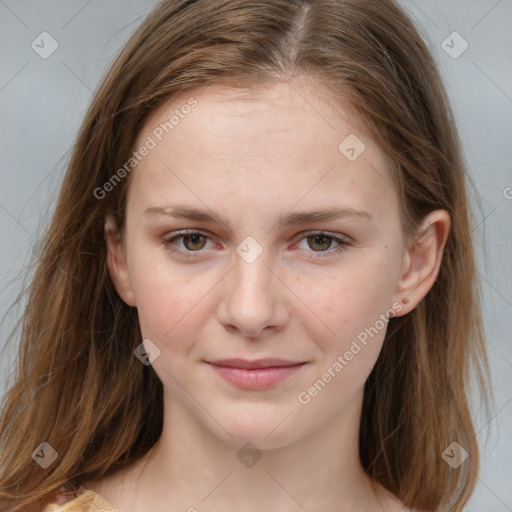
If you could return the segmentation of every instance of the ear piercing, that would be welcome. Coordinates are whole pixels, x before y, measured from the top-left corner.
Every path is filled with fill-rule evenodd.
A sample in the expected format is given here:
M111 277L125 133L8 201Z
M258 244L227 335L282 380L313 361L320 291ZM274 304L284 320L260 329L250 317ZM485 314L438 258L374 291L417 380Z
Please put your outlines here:
M409 298L405 297L400 301L404 304L408 304L409 302ZM395 315L394 311L390 311L389 317L394 319Z

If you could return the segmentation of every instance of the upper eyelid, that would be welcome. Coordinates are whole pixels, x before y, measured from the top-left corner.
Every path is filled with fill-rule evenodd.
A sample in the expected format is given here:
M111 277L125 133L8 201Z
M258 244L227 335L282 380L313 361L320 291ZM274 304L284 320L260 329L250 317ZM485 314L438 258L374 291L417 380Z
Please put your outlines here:
M328 231L322 230L309 230L311 231L301 232L300 234L301 238L317 234L327 236L331 238L340 240L344 242L346 242L350 241L350 239L347 235L334 233Z
M175 232L173 232L169 234L164 236L164 239L168 241L181 238L188 235L199 234L206 237L207 238L211 239L215 238L213 235L206 231L199 230L185 229L187 230L182 230Z

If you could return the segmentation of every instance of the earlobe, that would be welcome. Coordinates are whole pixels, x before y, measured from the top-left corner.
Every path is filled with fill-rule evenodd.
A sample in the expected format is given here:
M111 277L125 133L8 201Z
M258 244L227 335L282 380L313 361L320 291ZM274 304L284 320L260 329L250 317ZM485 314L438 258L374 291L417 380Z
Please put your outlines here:
M109 273L115 288L123 301L128 305L132 307L136 306L135 296L132 289L131 282L127 267L125 250L113 215L107 215L105 221L104 227L105 239L107 246L107 265Z
M427 294L436 281L442 261L443 253L449 233L451 222L449 213L445 210L436 210L429 213L419 227L414 240L409 244L404 255L401 274L397 286L395 300L404 305L399 316L404 315L413 310Z

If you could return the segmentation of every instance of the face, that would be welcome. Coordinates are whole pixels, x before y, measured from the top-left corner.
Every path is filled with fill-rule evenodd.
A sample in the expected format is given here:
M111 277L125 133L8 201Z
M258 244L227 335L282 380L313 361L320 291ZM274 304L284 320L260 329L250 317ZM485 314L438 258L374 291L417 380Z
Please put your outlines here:
M160 354L151 364L164 385L165 405L182 409L208 431L230 443L250 441L261 447L279 447L306 437L362 400L362 388L379 354L390 314L403 314L397 289L405 259L405 242L399 219L398 196L392 185L389 163L371 139L356 127L356 119L340 106L335 107L317 87L279 83L254 95L218 86L175 100L154 112L139 136L136 147L152 146L131 173L122 250L113 274L123 300L137 308L143 337L158 347ZM242 369L243 362L211 364L215 361L233 359L255 362L259 369ZM176 112L173 128L161 128ZM293 410L293 421L285 420Z

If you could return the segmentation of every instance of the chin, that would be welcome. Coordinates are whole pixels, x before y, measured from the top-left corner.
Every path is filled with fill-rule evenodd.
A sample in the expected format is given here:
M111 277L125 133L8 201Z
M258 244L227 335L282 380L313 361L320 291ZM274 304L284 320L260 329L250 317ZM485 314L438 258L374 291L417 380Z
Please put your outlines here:
M258 408L247 406L243 409L228 413L222 421L219 417L219 422L224 426L225 430L215 423L215 434L228 444L239 448L249 442L253 444L260 449L277 449L292 444L308 434L304 431L305 424L299 425L293 418L293 414L286 418L291 409L279 408L279 411L286 410L285 414L278 414L270 411L266 414Z

